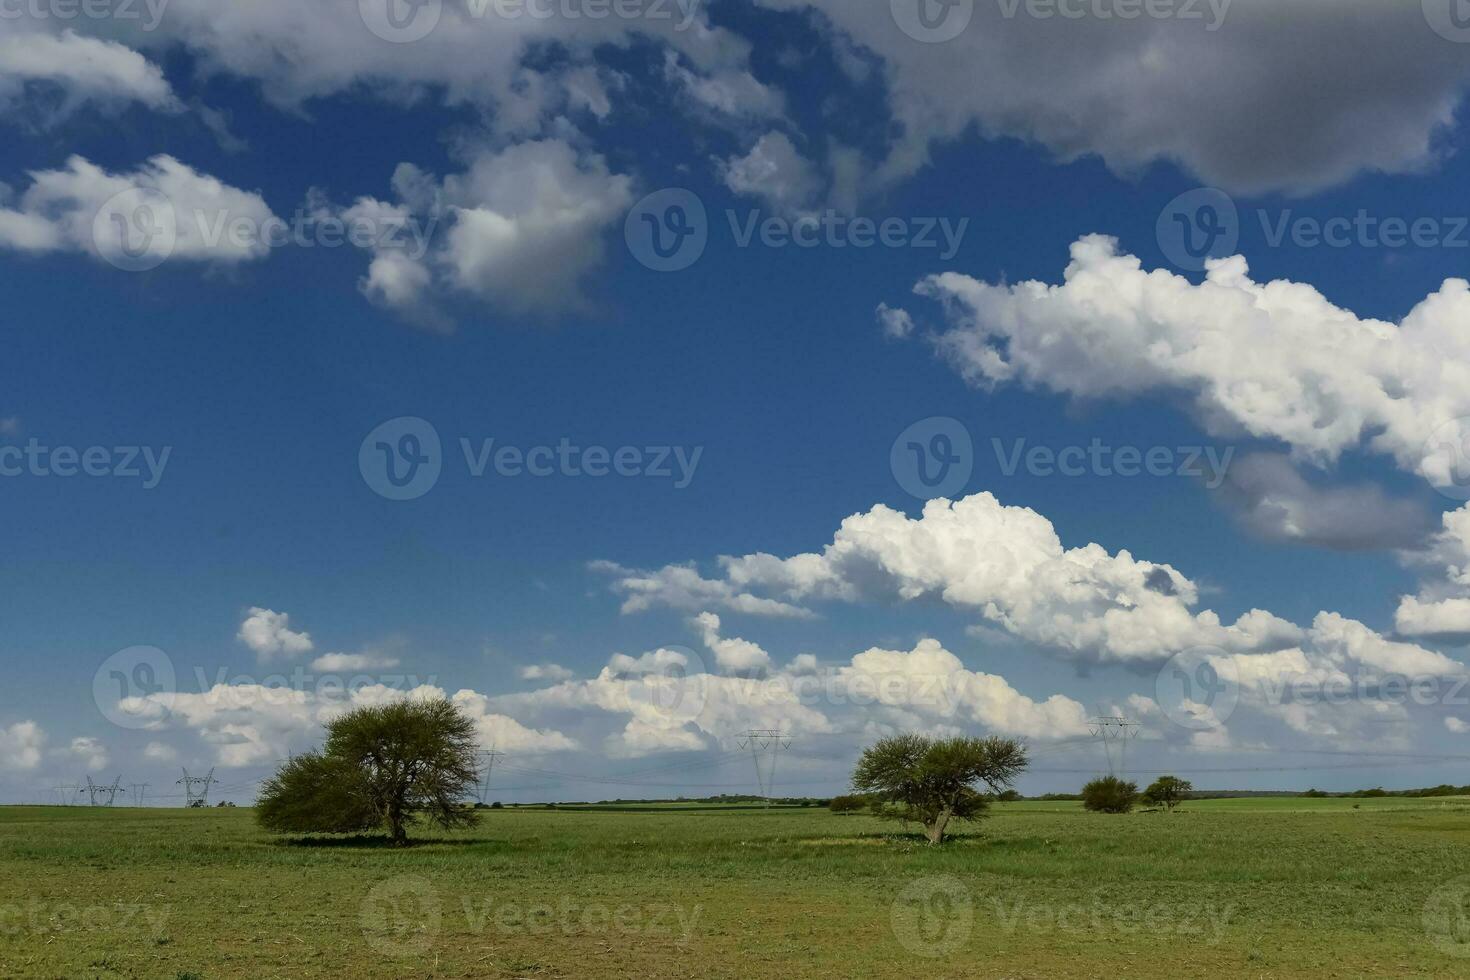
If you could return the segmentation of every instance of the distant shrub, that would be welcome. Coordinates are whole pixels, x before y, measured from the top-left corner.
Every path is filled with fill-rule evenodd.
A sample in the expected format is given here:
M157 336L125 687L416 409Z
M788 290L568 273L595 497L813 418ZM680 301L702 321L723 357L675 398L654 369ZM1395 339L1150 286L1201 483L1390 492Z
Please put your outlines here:
M1138 793L1137 784L1112 776L1095 779L1084 786L1081 794L1084 807L1089 811L1109 813L1125 813L1131 811Z
M1143 799L1152 805L1163 805L1168 812L1185 800L1193 789L1191 782L1174 776L1166 775L1159 778L1144 791Z
M1007 789L996 795L997 802L1007 803L1016 802L1022 800L1023 798L1019 791L1012 789Z
M834 797L828 804L828 808L833 814L846 815L862 811L868 804L868 800L864 796L850 795Z

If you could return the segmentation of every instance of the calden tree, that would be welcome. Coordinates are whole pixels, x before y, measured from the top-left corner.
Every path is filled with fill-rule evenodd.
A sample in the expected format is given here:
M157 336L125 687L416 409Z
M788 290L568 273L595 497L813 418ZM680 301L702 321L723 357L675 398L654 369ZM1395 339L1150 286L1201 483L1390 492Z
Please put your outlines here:
M941 843L951 820L974 820L982 816L988 805L987 796L977 786L982 783L992 792L1002 792L1028 766L1024 748L1017 740L996 737L931 739L914 733L884 738L864 752L852 776L856 792L871 794L885 804L884 814L921 823L931 844Z
M477 780L475 724L447 699L409 699L355 709L328 723L324 749L293 758L265 783L257 806L258 821L268 830L284 833L350 833L385 828L396 846L407 844L407 823L419 817L446 829L473 824L477 814L462 803Z
M1187 798L1193 789L1191 782L1171 775L1160 776L1144 790L1143 799L1150 804L1164 806L1168 812Z

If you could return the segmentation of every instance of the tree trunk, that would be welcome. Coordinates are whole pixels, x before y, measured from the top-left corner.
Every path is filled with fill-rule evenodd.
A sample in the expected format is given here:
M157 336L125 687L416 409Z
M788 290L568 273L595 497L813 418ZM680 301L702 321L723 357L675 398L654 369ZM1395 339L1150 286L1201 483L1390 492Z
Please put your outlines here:
M944 807L931 823L926 826L926 835L931 845L942 843L945 830L951 816L952 811L951 807Z
M396 807L391 807L388 813L388 817L393 845L397 847L404 847L408 843L404 824L403 813Z

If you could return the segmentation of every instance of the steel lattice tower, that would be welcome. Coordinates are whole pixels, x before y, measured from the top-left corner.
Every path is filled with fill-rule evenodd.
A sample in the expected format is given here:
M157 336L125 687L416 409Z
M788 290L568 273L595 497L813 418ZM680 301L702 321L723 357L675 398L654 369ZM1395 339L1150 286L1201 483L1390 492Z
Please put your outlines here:
M207 797L210 785L214 782L214 771L213 767L205 777L198 777L190 776L187 769L183 769L184 775L176 784L184 787L186 807L191 808L203 807L207 805Z
M740 749L750 749L755 766L760 794L765 799L767 806L772 805L777 758L781 750L790 748L792 741L790 736L782 732L774 730L751 730L744 735L739 744ZM766 764L763 768L763 760Z
M1126 771L1126 747L1128 742L1136 738L1139 728L1138 723L1121 716L1100 716L1089 723L1091 735L1102 742L1110 776L1122 778Z

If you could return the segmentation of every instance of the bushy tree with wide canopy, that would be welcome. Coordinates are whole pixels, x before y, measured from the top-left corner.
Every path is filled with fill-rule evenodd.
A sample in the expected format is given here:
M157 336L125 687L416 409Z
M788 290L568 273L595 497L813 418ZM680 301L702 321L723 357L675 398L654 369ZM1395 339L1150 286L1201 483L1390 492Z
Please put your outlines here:
M353 833L385 828L396 846L407 844L407 824L420 818L446 829L474 824L477 814L463 803L478 779L475 723L448 699L409 699L358 708L330 721L323 750L294 757L264 784L257 806L257 819L266 829L281 833Z
M882 814L921 823L931 844L941 843L951 820L978 820L988 807L988 797L976 785L983 784L996 794L1009 786L1028 765L1024 748L1018 740L993 736L985 738L965 737L934 739L916 734L903 734L882 739L865 750L853 774L853 785L856 792L871 794L884 803Z

